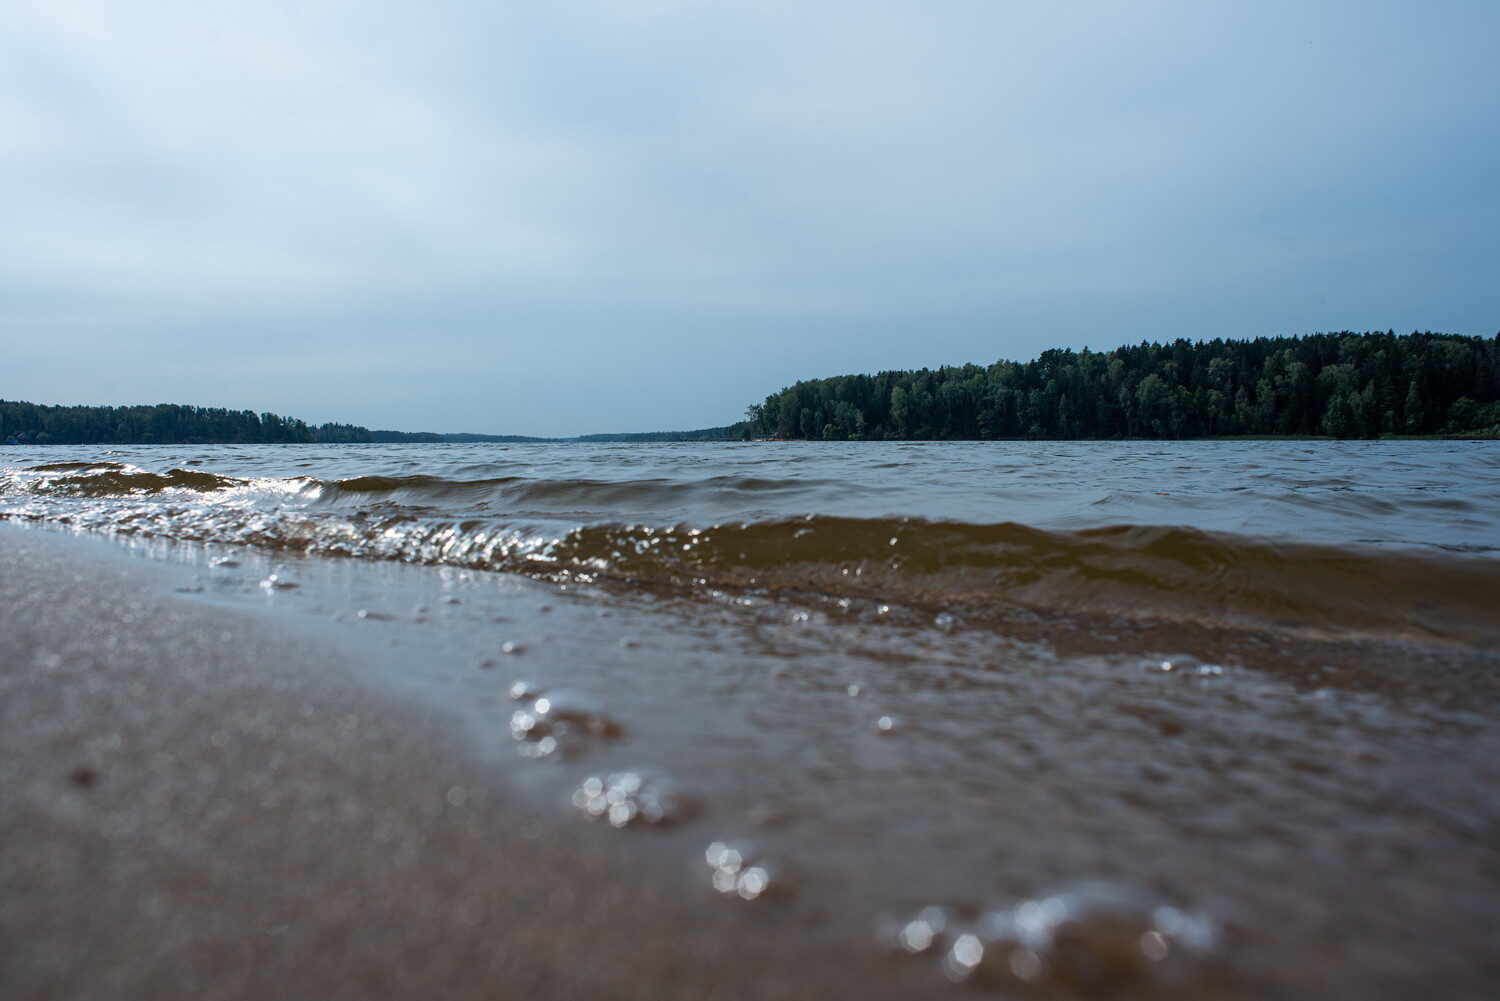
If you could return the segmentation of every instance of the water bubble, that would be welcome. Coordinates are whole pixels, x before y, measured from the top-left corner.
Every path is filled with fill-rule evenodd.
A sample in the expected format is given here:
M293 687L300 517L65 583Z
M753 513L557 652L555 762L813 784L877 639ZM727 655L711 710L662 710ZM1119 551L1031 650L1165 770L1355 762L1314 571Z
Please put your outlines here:
M1156 930L1152 930L1143 934L1140 939L1138 945L1143 957L1152 962L1159 962L1167 957L1170 951L1169 942L1161 932Z
M1216 924L1206 916L1183 911L1175 907L1164 905L1156 908L1151 915L1155 930L1169 943L1175 943L1202 957L1210 957L1222 949L1222 933Z
M968 981L987 986L1015 986L1040 984L1048 970L1046 961L1037 950L1027 943L1025 935L1009 913L982 915L973 929L957 936L943 958L942 969L949 978L959 982Z
M592 736L615 737L623 733L623 728L606 713L601 703L593 697L578 690L562 688L546 691L535 699L532 705L533 712L545 722L554 727L561 723L573 724Z
M518 655L525 652L525 648L523 645L513 641L506 641L501 644L500 649L501 652L508 655Z
M513 736L518 740L529 738L538 725L538 720L532 713L522 710L518 710L511 715L510 728Z
M753 900L782 887L777 869L772 862L759 862L745 868L739 873L736 884L736 892L742 899Z
M526 705L512 713L509 723L512 738L522 743L521 754L528 757L544 757L560 749L576 751L593 738L609 739L623 735L623 727L606 712L600 702L587 694L571 689L538 690L528 682L517 682L511 686L511 698Z
M542 693L543 689L534 683L526 680L518 680L513 682L508 691L509 697L512 701L522 701L529 702L533 701Z
M712 871L711 882L715 890L726 896L733 896L748 901L790 892L790 884L781 867L776 861L763 857L754 842L741 840L711 842L705 853L705 860Z
M916 954L946 945L948 932L956 925L956 914L948 907L930 906L923 908L909 920L901 924L895 935L895 945L907 952Z
M605 776L589 776L572 795L572 804L592 819L606 818L612 826L619 828L638 823L654 826L668 825L688 819L697 809L697 801L681 789L676 781L669 776L649 768L639 767Z
M1164 903L1146 891L1113 883L1086 883L984 913L970 927L955 926L951 910L937 907L925 908L896 931L895 945L910 953L944 950L942 972L955 981L1005 988L1041 987L1092 996L1169 986L1175 991L1207 992L1221 972L1224 938L1213 920Z
M557 751L559 744L555 737L548 735L532 742L523 742L518 749L521 756L531 758L545 758ZM525 740L518 737L517 740Z
M753 842L739 840L737 841L716 841L711 843L705 852L705 859L710 868L737 874L747 858L754 857L757 850Z
M1147 669L1189 677L1198 677L1202 678L1222 676L1225 672L1221 665L1206 662L1197 657L1187 654L1173 654L1163 657L1150 659L1146 663Z
M888 715L882 715L874 722L874 729L877 734L884 735L893 734L899 728L899 723L897 719Z

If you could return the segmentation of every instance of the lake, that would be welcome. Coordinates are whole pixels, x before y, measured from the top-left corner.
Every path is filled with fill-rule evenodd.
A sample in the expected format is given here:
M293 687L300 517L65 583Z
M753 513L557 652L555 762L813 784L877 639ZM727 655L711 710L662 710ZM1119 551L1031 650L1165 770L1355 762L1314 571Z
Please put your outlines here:
M1449 996L1481 996L1500 962L1500 726L1500 442L1056 442L17 447L0 450L0 517L111 540L145 557L192 569L187 600L245 606L309 622L371 653L371 682L458 718L478 757L578 836L682 889L685 907L770 907L813 940L866 941L931 971L932 984L1066 995L1408 997L1438 983Z

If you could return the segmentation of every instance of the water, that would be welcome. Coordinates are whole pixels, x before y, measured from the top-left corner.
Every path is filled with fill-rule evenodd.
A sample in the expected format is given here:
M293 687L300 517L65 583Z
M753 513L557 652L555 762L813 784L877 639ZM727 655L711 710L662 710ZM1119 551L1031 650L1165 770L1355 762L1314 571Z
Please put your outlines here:
M176 488L188 495L220 489L235 505L289 507L316 515L369 506L416 516L542 523L565 527L618 522L664 525L795 519L809 514L846 519L912 518L976 525L1015 523L1058 532L1114 525L1155 525L1311 542L1405 546L1494 553L1500 546L1500 450L1491 442L871 443L515 444L276 446L11 447L2 454L11 497L26 488L16 470L56 465L61 493L102 496ZM131 466L114 477L77 475L66 463Z
M1203 619L1268 621L1435 636L1494 645L1495 562L1449 558L1500 552L1500 452L1489 443L1335 444L1233 443L1149 444L868 444L855 447L804 444L628 445L221 446L177 448L15 450L0 489L8 514L92 529L511 572L560 581L610 580L701 594L724 588L770 593L807 588L827 597L959 609L986 618L1016 608L1087 609Z
M8 449L0 456L0 512L10 519L115 535L147 554L196 566L196 596L321 616L353 641L390 651L381 678L468 718L480 753L588 837L611 840L625 864L653 865L697 906L772 906L815 936L879 938L932 970L933 991L955 978L985 989L1056 996L1482 996L1494 987L1500 953L1489 930L1500 913L1500 752L1496 644L1500 636L1500 449L1491 443L1205 443L1080 443L247 446Z

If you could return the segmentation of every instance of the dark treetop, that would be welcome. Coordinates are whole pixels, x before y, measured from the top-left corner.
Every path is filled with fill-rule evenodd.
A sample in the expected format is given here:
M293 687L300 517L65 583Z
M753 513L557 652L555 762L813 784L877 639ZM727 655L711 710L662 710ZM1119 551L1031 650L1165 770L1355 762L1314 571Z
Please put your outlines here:
M116 407L82 406L51 406L0 400L0 441L67 444L186 443L248 443L311 442L319 440L316 431L301 420L265 413L169 404Z
M1049 350L1033 361L851 375L799 382L748 408L748 423L753 434L771 437L834 440L891 439L1070 439L1296 435L1344 438L1447 434L1500 436L1500 340L1442 334L1344 333L1295 337L1143 343L1106 352Z

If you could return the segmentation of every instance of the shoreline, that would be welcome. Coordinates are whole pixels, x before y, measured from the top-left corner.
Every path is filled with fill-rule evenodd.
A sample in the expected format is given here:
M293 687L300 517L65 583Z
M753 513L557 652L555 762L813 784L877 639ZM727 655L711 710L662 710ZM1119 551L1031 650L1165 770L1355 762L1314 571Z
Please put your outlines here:
M805 930L770 908L728 906L633 865L629 846L601 846L528 802L480 760L441 711L403 701L365 678L361 655L312 621L193 601L169 593L190 572L114 551L105 543L4 525L0 530L0 784L7 806L0 824L0 991L8 997L497 997L914 997L936 988L925 969L889 959L868 940L808 942Z
M1131 998L1315 998L1489 997L1493 987L1498 803L1495 655L1478 649L1064 618L991 631L835 616L798 603L722 607L456 568L292 555L248 547L0 523L0 912L0 995L7 997L258 997L917 998L975 995L947 982L933 955L905 956L873 932L928 905L952 906L961 919L1094 881L1208 916L1225 934L1201 980L1118 984ZM694 803L682 823L661 828L588 823L568 801L585 777L640 767L664 770ZM589 694L620 730L539 758L513 734L512 683ZM704 846L749 835L791 893L747 902L709 889Z
M773 444L777 443L824 444L898 443L902 444L951 443L1050 443L1104 443L1141 444L1205 442L1282 442L1291 443L1324 442L1498 441L1500 435L1474 432L1447 434L1415 435L1380 434L1374 437L1335 437L1327 435L1200 435L1172 438L1119 436L1097 437L899 438L858 438L828 439L758 437L637 439L628 437L602 438L589 436L578 438L522 438L512 440L504 436L491 436L435 441L255 441L204 440L73 442L0 441L0 447L29 448L95 447L107 449L117 447L189 447L223 445L278 445L308 447L385 444L426 446L436 444L568 445L631 444L647 445L682 444Z

